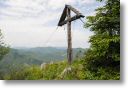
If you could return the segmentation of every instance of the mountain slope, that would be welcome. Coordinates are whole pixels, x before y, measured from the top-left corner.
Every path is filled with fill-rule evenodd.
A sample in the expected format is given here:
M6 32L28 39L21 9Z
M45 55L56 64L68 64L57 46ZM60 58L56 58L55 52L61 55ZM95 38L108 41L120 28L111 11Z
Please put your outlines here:
M67 52L66 48L62 48L50 47L37 47L35 48L20 48L16 49L12 48L9 53L10 54L6 55L2 61L0 61L0 71L2 72L6 72L7 70L14 69L19 69L19 67L21 68L22 66L37 65L41 65L39 64L46 62L44 63L48 63L52 61L54 62L58 61L62 61L62 60L66 59L67 55L66 57L66 52ZM79 48L74 48L73 51L73 56L74 58L79 55L79 57L82 56L85 51L85 49Z

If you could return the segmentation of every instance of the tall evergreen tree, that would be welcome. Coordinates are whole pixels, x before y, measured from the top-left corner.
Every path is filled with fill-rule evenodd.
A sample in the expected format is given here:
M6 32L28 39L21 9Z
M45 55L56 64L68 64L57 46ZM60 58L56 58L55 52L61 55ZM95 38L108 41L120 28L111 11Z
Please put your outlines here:
M91 16L87 17L87 24L86 22L85 27L90 29L94 34L95 35L91 36L89 42L91 43L91 47L90 48L86 54L86 61L85 61L87 65L86 65L89 69L93 71L97 71L99 67L105 68L109 67L114 68L118 68L118 72L119 71L120 63L120 1L118 0L97 0L100 1L105 1L105 5L102 7L96 9L96 14L95 16Z

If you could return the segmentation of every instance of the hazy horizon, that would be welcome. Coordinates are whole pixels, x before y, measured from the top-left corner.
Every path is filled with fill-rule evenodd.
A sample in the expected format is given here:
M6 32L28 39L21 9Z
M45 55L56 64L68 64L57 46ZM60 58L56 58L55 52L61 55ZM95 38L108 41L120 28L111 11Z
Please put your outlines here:
M29 48L62 48L67 49L67 47L62 47L52 46L48 46L42 47L44 46L40 47L37 47L39 46L35 47L34 46L32 47L9 47L12 48L16 49ZM80 48L85 49L87 48L81 47L71 47L74 48Z

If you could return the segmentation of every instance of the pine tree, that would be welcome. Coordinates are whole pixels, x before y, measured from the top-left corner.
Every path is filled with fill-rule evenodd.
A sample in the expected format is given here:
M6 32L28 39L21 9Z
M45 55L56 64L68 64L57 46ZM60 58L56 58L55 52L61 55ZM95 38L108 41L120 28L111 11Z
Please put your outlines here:
M96 9L96 14L95 16L91 16L87 17L87 24L86 22L85 27L90 29L94 33L93 37L92 35L89 41L91 43L91 47L90 48L86 54L86 63L87 67L93 71L98 70L98 68L103 67L101 68L106 68L110 67L113 68L117 68L118 66L118 70L119 72L120 62L120 1L118 0L103 0L105 1L105 5L102 7ZM100 1L104 1L102 0L97 0Z

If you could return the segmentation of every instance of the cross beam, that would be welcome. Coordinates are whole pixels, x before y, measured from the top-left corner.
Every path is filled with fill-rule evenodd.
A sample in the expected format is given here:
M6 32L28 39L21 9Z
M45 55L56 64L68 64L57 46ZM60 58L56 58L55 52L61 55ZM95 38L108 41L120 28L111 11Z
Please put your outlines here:
M83 15L77 10L71 6L69 5L65 5L65 7L62 14L58 24L58 26L64 26L62 25L67 24L67 32L68 40L67 38L68 43L67 56L69 65L71 65L72 59L73 58L72 51L72 43L71 30L71 22L78 19L82 17L84 17L84 15ZM73 11L76 15L72 17L71 16L71 11ZM67 20L66 18L67 16Z
M82 15L77 15L73 16L73 17L66 20L59 23L58 26L61 26L67 23L67 22L71 22L78 19L85 16Z
M65 7L62 14L58 24L58 26L62 26L68 22L70 21L71 22L78 19L82 17L83 19L85 16L81 14L78 10L69 5L65 5ZM66 21L65 19L67 15L67 9L69 9L73 11L75 14L76 12L76 15L70 18L69 17Z

